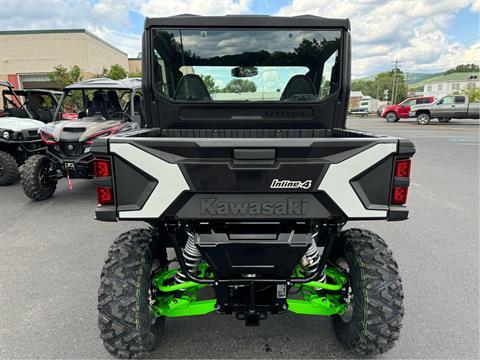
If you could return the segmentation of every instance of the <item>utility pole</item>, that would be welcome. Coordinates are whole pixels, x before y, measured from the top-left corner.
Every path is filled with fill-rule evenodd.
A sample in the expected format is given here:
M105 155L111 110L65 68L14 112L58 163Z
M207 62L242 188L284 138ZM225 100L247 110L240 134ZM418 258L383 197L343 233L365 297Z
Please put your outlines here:
M409 74L410 73L406 72L406 86L407 96L409 96Z
M394 102L392 103L396 104L397 102L396 98L398 97L398 83L400 79L401 78L397 78L396 80L395 87L395 91L396 91L394 95L394 100L393 100Z
M394 74L393 72L392 90L392 103L395 103L396 95L397 95L395 91L396 83L396 78L397 70L399 70L398 65L403 61L401 61L397 59L394 61L392 61L392 65L395 64L393 68Z

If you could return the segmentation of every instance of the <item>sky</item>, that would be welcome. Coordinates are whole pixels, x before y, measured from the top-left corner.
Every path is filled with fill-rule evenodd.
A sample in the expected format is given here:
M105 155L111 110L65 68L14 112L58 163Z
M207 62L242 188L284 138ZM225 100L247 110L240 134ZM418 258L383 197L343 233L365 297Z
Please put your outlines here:
M0 30L85 28L124 51L131 57L136 57L141 47L141 37L145 15L151 17L168 16L185 13L191 13L201 15L256 14L288 16L307 14L350 19L352 30L352 78L359 78L390 69L394 60L398 60L402 71L431 73L443 71L462 63L480 63L480 0L273 0L21 0L0 0Z

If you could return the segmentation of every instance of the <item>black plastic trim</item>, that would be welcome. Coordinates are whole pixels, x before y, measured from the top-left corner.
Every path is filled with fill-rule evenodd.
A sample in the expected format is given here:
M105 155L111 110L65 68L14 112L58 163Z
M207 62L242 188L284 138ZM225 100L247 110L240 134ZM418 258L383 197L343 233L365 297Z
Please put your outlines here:
M398 144L398 155L400 156L411 157L415 154L416 150L414 145L410 140L406 139L399 139Z
M274 27L281 28L342 28L350 31L350 23L349 19L343 19L327 18L310 15L306 15L290 17L280 17L264 15L241 15L219 16L202 16L187 14L169 17L151 18L145 18L144 28L149 29L153 27L224 27L266 28L270 28Z
M408 219L409 212L407 208L401 207L396 207L392 206L391 205L389 213L388 211L387 221L400 221Z
M394 186L407 187L410 185L410 178L402 177L394 177L394 183L393 181Z
M118 221L116 215L116 210L115 205L108 205L106 206L100 206L95 210L96 220L100 221L109 222L114 222Z

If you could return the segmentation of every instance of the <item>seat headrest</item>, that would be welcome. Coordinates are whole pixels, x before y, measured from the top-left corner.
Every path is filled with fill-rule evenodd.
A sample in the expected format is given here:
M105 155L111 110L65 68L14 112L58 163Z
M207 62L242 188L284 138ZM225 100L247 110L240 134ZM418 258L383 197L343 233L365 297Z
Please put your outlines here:
M175 94L175 99L180 100L190 100L194 101L211 100L211 97L206 86L201 77L195 74L185 74L180 80L177 87Z
M305 96L310 101L312 97L316 97L317 95L312 82L310 78L305 75L294 75L288 82L281 96L280 100L288 100L293 97L298 96Z
M93 94L92 104L92 108L90 109L89 110L89 116L95 115L96 114L100 114L104 117L106 118L107 116L106 101L106 95L104 91L95 91Z

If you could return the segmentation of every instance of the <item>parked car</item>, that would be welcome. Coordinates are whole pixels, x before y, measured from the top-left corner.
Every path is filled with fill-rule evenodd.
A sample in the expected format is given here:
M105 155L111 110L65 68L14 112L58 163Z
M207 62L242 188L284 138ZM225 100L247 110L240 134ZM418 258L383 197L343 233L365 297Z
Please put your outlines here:
M93 144L98 201L96 219L103 221L144 221L150 227L124 232L112 244L102 271L98 300L100 333L107 351L121 358L146 358L164 333L169 318L210 314L232 314L248 326L255 326L272 314L294 313L315 316L331 316L336 335L345 348L361 355L377 354L390 350L399 336L403 314L403 289L396 261L381 237L364 229L342 229L349 220L395 221L408 219L408 209L405 205L410 181L410 159L416 150L409 140L345 129L350 83L350 24L348 19L329 19L309 15L293 17L245 16L209 17L183 15L165 18L146 18L143 40L144 81L143 94L148 128L125 134L96 139ZM239 82L251 77L258 83L257 90L240 94L231 88L221 100L215 98L202 79L202 70L217 80L222 79ZM286 77L274 99L262 100L261 93L266 78L257 75L273 67ZM199 291L206 286L212 290L207 299ZM163 345L161 357L169 358L168 347ZM326 347L320 337L315 346Z
M425 125L429 123L432 118L437 118L439 122L445 123L450 121L452 118L471 119L479 119L480 103L470 103L467 95L449 95L435 101L434 103L430 104L417 105L412 107L409 114L410 117L416 117L418 124Z
M398 104L394 105L388 105L382 110L381 117L386 119L386 121L391 122L397 122L401 118L409 118L410 107L414 105L426 104L434 102L435 98L432 96L423 96L419 97L414 97L408 98Z
M66 87L54 116L55 121L40 127L39 134L46 147L46 153L41 155L34 155L27 160L20 174L22 186L26 195L35 201L44 200L52 196L55 191L58 179L65 178L69 180L73 178L83 178L88 179L94 177L93 159L90 150L94 139L139 128L142 121L141 98L141 80L136 78L120 80L113 80L100 78L77 83ZM76 108L76 116L69 120L63 120L62 108L68 108Z
M29 156L41 153L46 148L38 134L38 129L46 123L52 120L55 109L58 103L57 98L63 93L49 90L37 89L15 90L11 84L7 81L0 81L0 87L4 88L2 92L3 108L0 112L0 186L11 185L18 179L19 171L19 166L23 165Z

